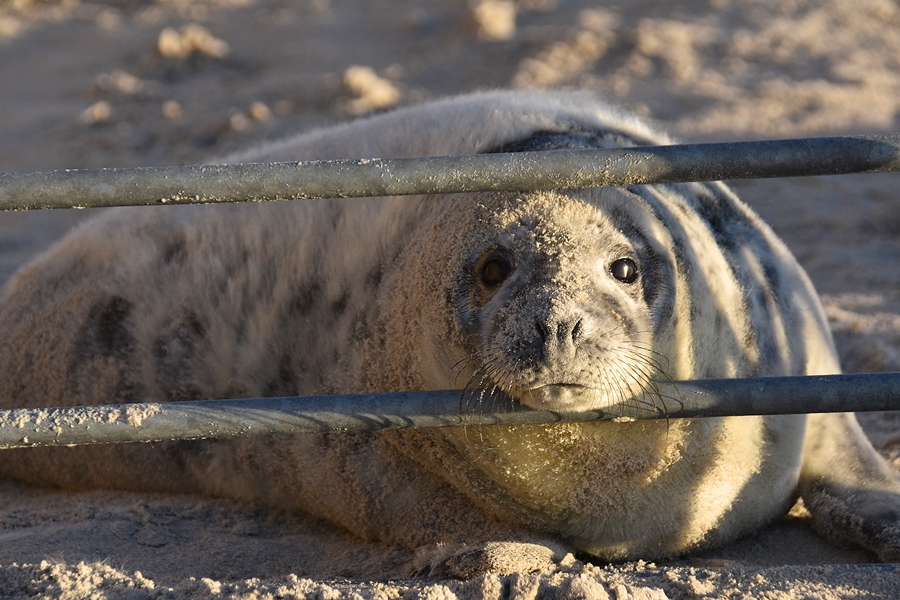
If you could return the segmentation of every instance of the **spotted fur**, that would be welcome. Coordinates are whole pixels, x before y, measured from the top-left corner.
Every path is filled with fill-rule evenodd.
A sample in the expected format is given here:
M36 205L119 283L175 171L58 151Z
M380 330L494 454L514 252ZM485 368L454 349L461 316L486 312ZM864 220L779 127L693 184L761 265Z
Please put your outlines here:
M580 190L283 203L237 207L115 209L81 227L12 278L0 299L0 396L7 407L466 387L462 405L474 423L480 410L515 396L522 404L559 409L601 407L624 414L669 408L655 388L659 380L837 373L839 366L819 303L807 277L772 231L722 183L695 183ZM898 556L897 534L881 533L900 508L897 479L870 448L851 415L816 416L805 435L805 417L784 416L316 435L180 444L35 449L0 453L0 470L26 481L61 486L196 491L305 510L367 538L410 546L467 544L466 554L492 544L539 541L557 552L575 548L609 559L666 557L728 542L784 514L800 489L823 534L868 545L886 559ZM232 156L231 161L421 156L671 143L636 119L583 93L491 92L431 103L288 139ZM874 482L881 495L850 501ZM454 569L445 551L434 568ZM499 569L487 559L476 570Z

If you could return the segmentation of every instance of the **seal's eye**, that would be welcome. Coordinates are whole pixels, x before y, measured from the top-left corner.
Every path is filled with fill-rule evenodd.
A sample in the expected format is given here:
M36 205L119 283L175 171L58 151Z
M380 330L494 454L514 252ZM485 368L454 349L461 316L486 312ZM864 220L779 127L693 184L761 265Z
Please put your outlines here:
M510 262L502 256L495 254L491 254L483 260L478 270L478 275L482 284L488 287L496 287L503 283L509 275L512 269Z
M630 284L635 282L638 276L638 268L636 264L632 259L626 258L621 258L614 261L610 266L610 271L614 278L623 283Z

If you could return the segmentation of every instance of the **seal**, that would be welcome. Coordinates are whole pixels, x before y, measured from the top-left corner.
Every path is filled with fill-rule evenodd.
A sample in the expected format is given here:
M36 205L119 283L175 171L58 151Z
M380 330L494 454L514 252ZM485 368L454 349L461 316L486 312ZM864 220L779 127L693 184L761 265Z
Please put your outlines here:
M636 411L665 407L654 383L663 380L829 374L840 370L816 293L804 272L771 230L721 182L576 190L272 203L261 205L113 209L83 226L20 271L7 285L0 301L0 398L9 407L464 388L463 404L474 425L480 409L513 399L527 406L561 411L597 408L621 412L622 422L322 434L216 441L16 450L0 452L0 472L29 482L75 489L99 487L204 493L307 511L366 538L415 548L442 545L441 555L423 560L425 572L462 574L523 569L518 552L542 568L573 548L607 560L668 557L729 542L784 515L801 492L818 530L833 539L863 544L884 559L900 559L900 481L869 444L851 414L767 416L626 422ZM487 92L425 104L272 143L229 158L232 162L442 155L666 144L670 139L585 92Z

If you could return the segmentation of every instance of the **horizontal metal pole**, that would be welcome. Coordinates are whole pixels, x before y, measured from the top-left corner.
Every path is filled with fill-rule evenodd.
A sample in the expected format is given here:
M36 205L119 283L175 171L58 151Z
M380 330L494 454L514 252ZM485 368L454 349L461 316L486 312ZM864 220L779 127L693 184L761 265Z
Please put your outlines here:
M692 381L659 384L660 396L609 409L567 414L534 410L519 406L496 406L490 400L482 405L462 401L462 391L442 391L201 401L40 409L0 410L0 448L98 443L217 438L252 435L335 432L370 430L601 421L886 410L900 410L900 373Z
M900 170L900 134L833 137L770 141L681 145L601 150L572 150L416 158L341 160L211 166L85 170L0 174L0 210L233 202L514 190L536 190L660 183L819 175Z

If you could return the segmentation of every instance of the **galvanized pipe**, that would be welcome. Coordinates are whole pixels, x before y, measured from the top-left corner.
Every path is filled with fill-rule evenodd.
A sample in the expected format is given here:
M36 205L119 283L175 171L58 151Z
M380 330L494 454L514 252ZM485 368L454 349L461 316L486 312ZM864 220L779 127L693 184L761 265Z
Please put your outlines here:
M441 391L181 402L40 409L0 410L0 448L211 438L255 435L470 426L539 424L578 421L601 421L858 411L900 410L900 374L851 375L691 381L659 384L659 395L626 406L569 414L533 410L489 401L482 405L463 400L461 391Z
M211 166L86 170L0 174L0 210L231 202L424 194L481 191L557 189L676 182L800 176L900 170L900 134L836 137L767 141L682 145L603 150L572 150L416 158L341 160Z

